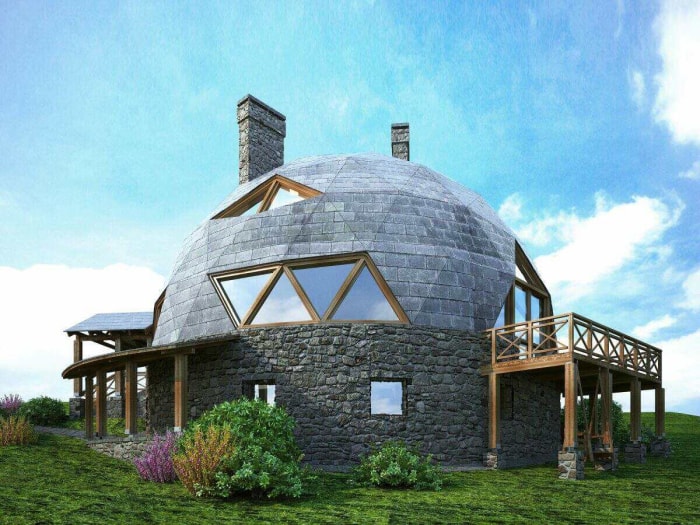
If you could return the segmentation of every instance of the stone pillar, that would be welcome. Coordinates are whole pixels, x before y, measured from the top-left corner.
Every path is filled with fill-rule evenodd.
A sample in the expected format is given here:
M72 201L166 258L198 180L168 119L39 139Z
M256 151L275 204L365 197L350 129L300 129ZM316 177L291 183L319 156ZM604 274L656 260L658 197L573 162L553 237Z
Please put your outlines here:
M391 125L391 134L392 156L401 160L410 161L410 146L409 142L410 136L409 127L409 123L395 123Z
M260 176L284 164L284 139L286 135L286 117L269 106L249 94L238 102L237 109L237 118L239 126L239 183L243 184Z
M81 419L85 417L85 399L78 397L74 397L69 399L69 418L74 420L77 419Z
M558 452L558 463L559 479L568 480L580 480L584 479L584 455L583 451L577 450L576 447L570 447Z
M646 463L646 445L640 441L634 441L626 444L624 448L624 452L625 462L634 463Z

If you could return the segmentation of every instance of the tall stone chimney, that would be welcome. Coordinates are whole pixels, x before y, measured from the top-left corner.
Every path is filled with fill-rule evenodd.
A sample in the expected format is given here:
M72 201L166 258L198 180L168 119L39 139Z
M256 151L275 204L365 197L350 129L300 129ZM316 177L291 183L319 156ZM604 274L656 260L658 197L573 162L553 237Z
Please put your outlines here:
M284 163L284 139L286 135L286 117L256 98L249 94L237 103L237 118L239 126L239 183L243 184L280 166Z
M409 123L395 123L391 125L391 135L392 155L393 157L408 161L410 160L409 135Z

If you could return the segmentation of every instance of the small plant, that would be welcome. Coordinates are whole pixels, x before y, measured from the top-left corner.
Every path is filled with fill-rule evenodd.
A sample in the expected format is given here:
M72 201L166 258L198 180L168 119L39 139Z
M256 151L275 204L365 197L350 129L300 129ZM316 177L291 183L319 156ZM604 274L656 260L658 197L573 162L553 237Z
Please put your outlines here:
M223 458L233 450L233 441L231 431L225 427L210 426L205 430L199 427L184 435L179 442L180 451L173 456L173 463L175 472L183 484L191 494L199 496L212 495L216 470Z
M67 421L68 417L64 403L58 400L50 398L46 396L42 396L30 400L22 405L18 410L18 414L24 416L31 423L35 425L50 426L61 426Z
M0 446L15 445L25 445L37 442L37 437L31 424L22 416L10 416L7 418L0 418Z
M153 438L153 442L141 457L135 458L133 461L140 476L143 480L163 483L167 483L175 481L177 477L174 467L172 455L176 447L176 435L168 430L165 435L161 436L156 433Z
M360 465L354 471L356 481L362 484L396 488L414 488L418 490L441 490L442 482L439 466L433 463L430 455L423 459L417 452L408 449L404 443L399 441L385 442L378 450L362 458Z
M10 416L15 415L23 403L22 399L19 395L13 394L5 394L0 400L0 409L5 415Z

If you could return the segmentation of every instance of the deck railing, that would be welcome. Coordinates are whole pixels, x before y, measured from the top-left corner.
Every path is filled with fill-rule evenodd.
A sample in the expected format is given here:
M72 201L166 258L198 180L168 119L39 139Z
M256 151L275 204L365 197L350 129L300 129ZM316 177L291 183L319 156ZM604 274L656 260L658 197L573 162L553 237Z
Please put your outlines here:
M661 350L653 346L618 331L574 313L568 313L490 329L492 354L491 366L515 362L523 364L544 361L551 356L575 357L598 362L656 380L661 381Z
M117 394L116 374L112 373L106 375L106 397L112 397ZM139 370L137 373L137 392L145 391L147 386L147 372ZM94 396L97 396L97 383L93 387Z

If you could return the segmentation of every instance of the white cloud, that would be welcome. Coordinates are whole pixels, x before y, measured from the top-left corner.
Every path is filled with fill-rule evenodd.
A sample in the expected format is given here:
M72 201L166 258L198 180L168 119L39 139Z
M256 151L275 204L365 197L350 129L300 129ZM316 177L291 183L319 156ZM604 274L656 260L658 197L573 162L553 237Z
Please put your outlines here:
M679 178L685 178L695 180L700 180L700 160L694 162L692 166L687 170L679 173Z
M646 97L646 84L644 76L641 71L635 70L628 73L628 81L630 85L631 95L633 101L640 110L644 105Z
M499 208L498 211L499 216L507 223L513 223L519 221L522 217L522 208L523 202L522 198L517 192L508 196L503 202Z
M698 267L685 279L682 286L685 297L679 306L693 311L700 311L700 267Z
M680 405L687 401L700 398L700 383L697 379L697 371L700 367L700 328L694 332L672 339L656 342L655 345L662 349L662 375L663 385L666 390L666 411L673 411L675 406ZM700 415L700 405L691 412Z
M676 324L677 319L667 314L658 319L655 319L643 325L636 327L632 330L632 335L646 341L653 336L658 331Z
M664 1L661 7L661 11L655 23L659 38L659 51L663 64L661 72L656 76L658 88L654 111L657 121L665 123L675 140L680 143L694 143L700 145L700 66L700 2L686 1Z
M7 393L19 393L25 400L42 394L67 399L72 393L72 383L61 378L61 371L72 362L72 342L62 331L96 313L108 312L149 311L164 286L164 278L146 267L115 264L101 269L75 268L58 265L36 265L23 270L10 267L0 267L0 289L2 293L0 304L0 395Z
M545 281L556 296L565 297L569 300L585 295L590 292L591 285L612 274L645 253L663 253L667 249L658 243L663 233L676 224L684 205L678 201L670 205L659 199L642 196L633 196L631 202L617 204L609 203L601 193L596 198L596 210L592 216L582 218L575 214L563 215L554 220L550 216L537 221L554 230L565 242L564 246L551 253L536 258L535 262ZM539 229L538 223L527 227L534 232Z

